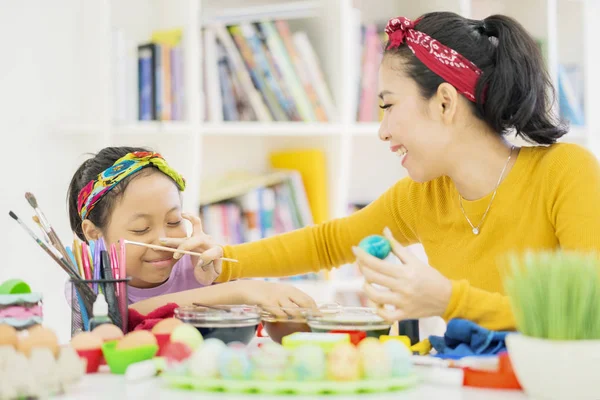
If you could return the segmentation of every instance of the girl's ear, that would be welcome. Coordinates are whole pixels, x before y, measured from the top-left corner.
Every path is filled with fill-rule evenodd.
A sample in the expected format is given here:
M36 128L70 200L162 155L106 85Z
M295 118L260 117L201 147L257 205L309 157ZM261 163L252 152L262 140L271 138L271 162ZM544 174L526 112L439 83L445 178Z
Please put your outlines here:
M83 233L87 240L88 241L95 240L93 241L97 240L102 237L102 234L99 228L97 228L95 224L89 220L87 219L86 219L82 221L82 229Z

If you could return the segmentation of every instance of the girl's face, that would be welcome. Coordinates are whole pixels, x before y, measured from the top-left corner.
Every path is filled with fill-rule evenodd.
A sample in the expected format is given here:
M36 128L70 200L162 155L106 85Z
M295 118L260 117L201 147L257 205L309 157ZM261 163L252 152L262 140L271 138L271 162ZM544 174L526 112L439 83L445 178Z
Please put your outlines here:
M181 213L181 199L179 190L171 179L159 171L150 170L131 180L120 198L116 201L109 221L103 233L106 243L114 243L121 239L125 239L159 245L159 238L170 237L186 237L186 232ZM126 265L127 275L131 277L130 284L135 287L146 288L158 286L167 280L176 261L173 257L173 253L160 251L138 246L128 245L126 249Z
M434 95L431 100L425 100L422 96L416 83L401 71L399 59L392 57L385 57L379 69L379 90L381 105L384 109L384 116L380 126L379 135L381 140L389 142L390 150L398 154L403 165L412 179L418 182L427 182L444 174L444 162L451 137L440 115L440 103L438 95Z

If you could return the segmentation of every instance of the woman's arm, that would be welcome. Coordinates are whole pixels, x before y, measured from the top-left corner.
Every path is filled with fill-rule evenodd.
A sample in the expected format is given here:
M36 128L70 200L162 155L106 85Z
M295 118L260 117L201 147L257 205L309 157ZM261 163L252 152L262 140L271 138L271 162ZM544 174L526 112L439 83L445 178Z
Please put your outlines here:
M544 197L549 219L553 224L558 242L562 250L600 252L600 166L595 156L581 146L570 144L561 144L555 146L538 166L547 171L540 195ZM451 298L444 316L446 320L453 318L467 318L489 329L498 330L515 329L515 323L509 298L498 293L492 293L470 286L467 281L453 281Z
M133 309L142 314L147 314L168 303L175 303L182 307L196 303L210 305L237 304L256 305L264 307L284 308L297 306L305 308L312 308L316 307L314 300L303 292L291 285L253 280L242 280L222 284L157 296L134 303L129 308ZM279 313L274 309L275 314Z
M471 286L467 280L456 280L452 282L452 292L447 309L442 317L447 321L454 318L461 318L470 320L485 328L492 330L515 330L515 322L511 307L509 298L499 293L490 292Z
M319 271L354 262L352 246L356 245L365 237L372 234L381 234L386 225L393 230L399 241L405 245L417 242L415 230L415 218L420 186L408 178L399 181L380 197L366 207L349 216L258 241L240 245L224 247L224 256L239 260L239 263L224 263L222 272L217 281L222 282L241 278L258 277L281 277Z

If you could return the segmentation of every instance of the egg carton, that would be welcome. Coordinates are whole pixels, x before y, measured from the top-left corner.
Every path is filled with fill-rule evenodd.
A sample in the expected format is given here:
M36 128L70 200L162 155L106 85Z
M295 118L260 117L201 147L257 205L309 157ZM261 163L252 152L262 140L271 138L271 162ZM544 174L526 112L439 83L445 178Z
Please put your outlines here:
M418 380L417 375L413 374L403 377L384 379L374 379L343 382L335 381L283 381L251 380L232 380L199 378L187 375L167 374L163 375L163 379L169 387L187 390L207 392L220 392L254 394L279 394L302 395L330 395L365 393L375 393L392 392L409 389L417 384Z

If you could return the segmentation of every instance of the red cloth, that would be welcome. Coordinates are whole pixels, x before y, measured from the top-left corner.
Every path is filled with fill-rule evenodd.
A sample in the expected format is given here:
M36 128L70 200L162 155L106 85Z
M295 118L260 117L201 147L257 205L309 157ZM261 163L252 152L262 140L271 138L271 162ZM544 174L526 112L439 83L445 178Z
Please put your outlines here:
M408 46L418 59L436 74L456 88L460 92L471 101L475 102L475 91L477 82L482 72L476 65L451 48L447 47L423 32L418 31L414 29L416 23L405 17L397 17L389 20L385 30L389 37L390 41L388 49L395 48L404 43Z
M129 332L136 330L150 330L159 322L164 319L174 317L174 310L179 307L176 303L169 303L158 308L146 315L143 315L137 311L129 308L128 329Z

